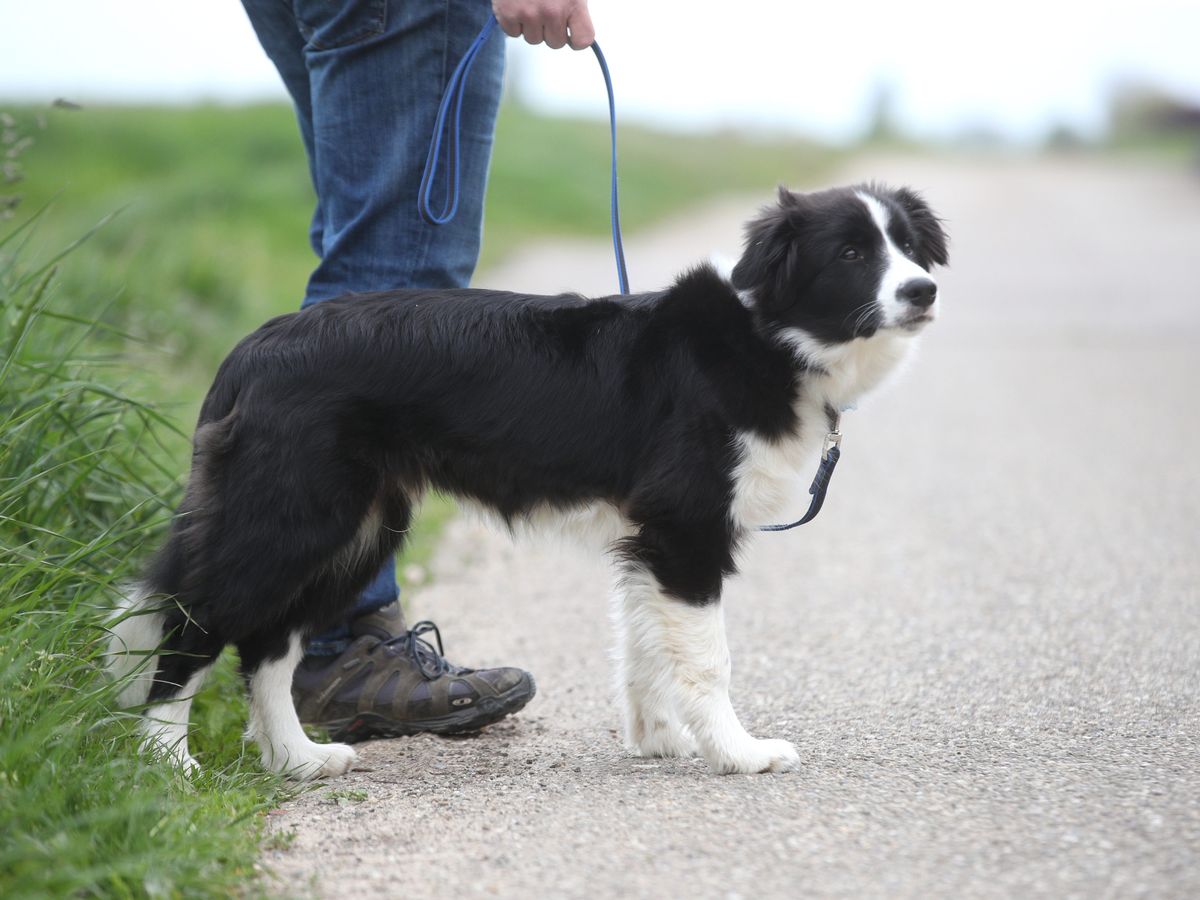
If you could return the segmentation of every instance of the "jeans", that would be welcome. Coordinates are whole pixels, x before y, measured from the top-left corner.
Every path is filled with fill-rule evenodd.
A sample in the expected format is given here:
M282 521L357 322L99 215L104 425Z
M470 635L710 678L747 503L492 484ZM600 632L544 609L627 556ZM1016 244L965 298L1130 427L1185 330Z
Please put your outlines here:
M478 258L488 166L504 71L503 35L497 29L477 57L464 96L460 150L461 188L458 215L443 227L426 224L417 213L417 195L438 106L451 73L492 12L489 0L242 0L261 45L278 70L293 100L317 198L308 236L319 261L309 279L303 306L349 293L408 287L443 288L466 287ZM354 617L385 606L398 598L394 559L389 561L357 600ZM309 653L340 653L349 641L348 623L313 640Z

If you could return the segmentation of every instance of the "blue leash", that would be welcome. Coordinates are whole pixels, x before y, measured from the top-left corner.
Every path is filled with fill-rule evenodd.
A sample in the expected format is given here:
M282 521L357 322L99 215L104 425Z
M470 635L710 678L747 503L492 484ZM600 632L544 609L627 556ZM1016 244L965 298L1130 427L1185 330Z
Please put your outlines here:
M495 15L491 15L453 72L439 107L429 151L419 190L418 209L423 219L433 225L443 225L452 220L457 213L460 190L460 169L459 150L462 106L466 81L476 57L498 24ZM615 101L610 72L605 58L598 44L591 45L603 74L608 98L611 141L611 196L610 213L613 245L620 293L629 294L629 288L619 218ZM808 510L800 520L789 524L759 526L758 530L768 532L785 531L810 522L821 510L830 480L840 457L838 415L833 412L831 428L817 473L809 490L812 499ZM444 136L448 144L448 167L445 192L446 196L440 212L435 212L432 206L433 183L440 164ZM447 136L447 120L453 107L453 125Z
M829 421L830 429L826 435L821 461L809 491L812 498L808 509L802 518L789 524L759 526L757 530L768 532L786 531L812 521L821 510L830 481L840 457L840 448L841 438L840 423L841 413L831 406L827 405L825 411Z
M840 456L840 447L832 446L823 456L815 477L810 487L809 492L812 497L809 508L802 518L794 522L786 524L759 526L757 530L765 532L777 532L789 530L812 521L821 510L830 480Z
M498 24L494 15L490 15L482 30L473 42L452 74L439 107L429 151L419 190L418 209L423 219L433 225L442 225L452 220L457 213L460 190L460 167L459 150L462 108L466 82L476 57ZM620 294L629 294L629 288L619 218L615 100L609 68L599 45L593 41L591 45L603 74L608 97L611 140L611 191L610 214ZM440 164L444 137L448 146L447 172L444 202L439 213L433 209L434 180ZM453 125L447 135L447 121L453 106Z

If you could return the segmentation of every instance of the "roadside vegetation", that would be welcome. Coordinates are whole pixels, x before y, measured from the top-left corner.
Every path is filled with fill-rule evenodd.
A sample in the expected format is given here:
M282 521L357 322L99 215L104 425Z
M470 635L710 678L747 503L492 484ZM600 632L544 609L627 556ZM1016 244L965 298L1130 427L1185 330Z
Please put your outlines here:
M232 659L225 659L193 708L192 746L205 774L190 782L140 757L129 717L115 707L116 690L100 676L105 611L163 534L186 472L191 422L216 365L236 340L269 317L296 308L313 261L305 239L312 198L292 112L282 105L250 108L130 109L17 109L0 119L0 589L0 897L85 896L194 896L260 893L269 886L255 864L264 815L290 789L260 769L241 743L244 707ZM607 135L603 124L546 120L511 107L502 114L489 197L484 263L525 240L549 234L608 234ZM829 152L798 143L751 143L728 136L670 136L624 127L620 138L623 218L630 231L723 192L768 189L779 179L803 184L831 162ZM450 507L441 505L424 518L411 559L427 557Z

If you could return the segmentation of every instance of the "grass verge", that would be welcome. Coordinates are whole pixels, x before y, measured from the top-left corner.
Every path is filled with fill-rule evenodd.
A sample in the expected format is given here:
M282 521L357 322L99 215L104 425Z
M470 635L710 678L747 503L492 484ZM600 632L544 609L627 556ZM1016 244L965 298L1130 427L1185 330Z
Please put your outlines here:
M55 263L21 264L34 224L30 220L0 238L0 582L0 778L0 897L229 895L255 891L260 813L278 798L279 782L242 760L241 721L225 715L206 741L207 774L192 784L140 756L129 717L116 709L114 686L101 675L100 659L106 637L103 621L123 580L168 518L175 477L162 439L176 433L172 423L149 405L113 386L112 358L92 355L91 348L111 340L101 327L53 303Z

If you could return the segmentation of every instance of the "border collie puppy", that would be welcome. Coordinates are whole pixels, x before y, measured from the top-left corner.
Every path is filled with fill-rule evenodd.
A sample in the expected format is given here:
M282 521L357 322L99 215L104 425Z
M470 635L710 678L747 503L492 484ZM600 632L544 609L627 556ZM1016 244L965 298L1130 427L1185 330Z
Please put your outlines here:
M167 542L122 606L109 649L111 669L128 680L122 702L145 706L146 744L191 770L187 731L190 702L223 647L235 644L250 694L248 736L259 742L265 767L300 778L340 775L355 761L351 747L311 742L301 729L289 690L306 638L344 615L385 558L397 552L425 490L441 491L490 510L512 528L566 518L602 531L616 567L613 614L618 634L618 686L629 749L642 756L702 756L716 773L751 773L792 770L799 760L790 742L752 737L740 724L729 699L730 664L720 597L740 542L783 513L794 482L809 480L834 415L894 370L937 310L930 268L947 263L946 234L926 203L912 190L863 185L805 194L780 191L778 201L748 224L745 251L729 279L702 265L659 292L592 299L473 290L405 290L341 298L273 319L241 342L221 366L199 414L189 484Z

